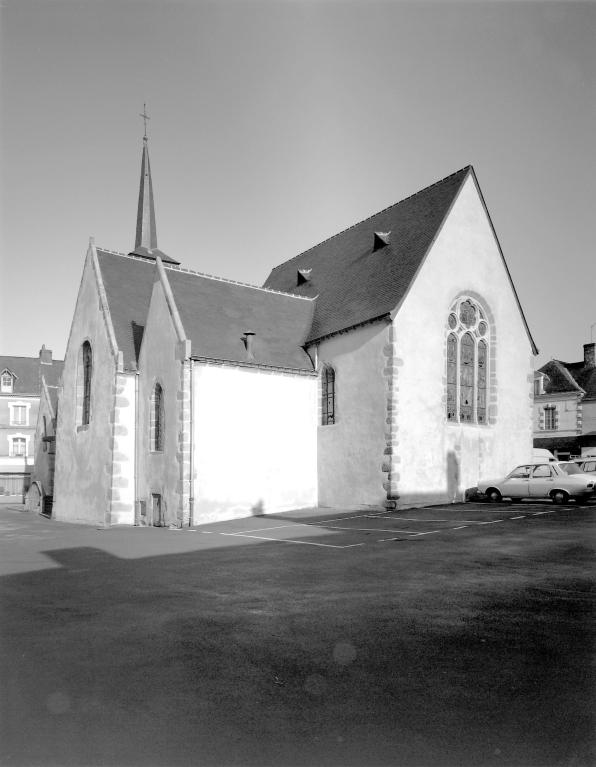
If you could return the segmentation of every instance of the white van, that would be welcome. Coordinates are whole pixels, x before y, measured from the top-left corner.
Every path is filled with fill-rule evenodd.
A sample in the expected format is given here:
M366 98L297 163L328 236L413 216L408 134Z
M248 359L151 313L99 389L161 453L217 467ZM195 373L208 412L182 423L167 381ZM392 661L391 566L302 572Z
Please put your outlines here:
M554 462L557 460L551 451L547 449L533 448L532 457L533 462Z

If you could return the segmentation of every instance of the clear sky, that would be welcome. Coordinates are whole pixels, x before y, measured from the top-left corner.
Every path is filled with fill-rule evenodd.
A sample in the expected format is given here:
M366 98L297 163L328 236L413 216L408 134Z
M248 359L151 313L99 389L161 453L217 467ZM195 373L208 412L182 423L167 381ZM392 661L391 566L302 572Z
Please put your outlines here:
M105 248L128 253L134 244L143 126L140 114L146 101L159 247L188 268L260 285L275 265L470 163L474 166L540 356L538 365L551 358L578 361L596 323L596 251L594 244L596 153L596 3L552 2L288 2L183 2L128 0L3 0L1 11L0 87L2 254L0 281L0 354L35 356L43 342L60 359L64 354L89 237Z

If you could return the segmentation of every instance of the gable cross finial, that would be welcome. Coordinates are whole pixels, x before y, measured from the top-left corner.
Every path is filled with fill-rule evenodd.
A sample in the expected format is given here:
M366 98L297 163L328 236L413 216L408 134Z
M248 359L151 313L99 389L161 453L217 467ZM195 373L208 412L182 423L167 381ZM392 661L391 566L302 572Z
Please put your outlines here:
M144 102L144 107L143 111L144 112L139 115L143 118L144 122L144 137L143 137L146 142L147 139L147 135L146 131L147 125L147 120L151 118L146 114L146 105Z

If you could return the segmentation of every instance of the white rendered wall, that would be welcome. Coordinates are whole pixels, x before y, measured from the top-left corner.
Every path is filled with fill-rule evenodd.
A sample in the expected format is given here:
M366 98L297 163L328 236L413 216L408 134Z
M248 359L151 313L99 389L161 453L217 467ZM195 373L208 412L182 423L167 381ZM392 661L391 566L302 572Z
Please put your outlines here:
M389 325L385 322L377 322L325 340L319 344L318 352L319 370L329 363L335 372L336 408L336 423L318 426L319 503L323 506L350 508L362 506L383 507L386 495L383 485L385 478L382 469L385 447L387 383L383 373L386 363L385 348L388 342Z
M396 378L397 438L399 465L397 480L401 505L459 500L466 488L474 487L480 478L499 474L530 458L532 442L533 360L530 342L490 226L473 180L469 177L394 321L398 373ZM482 298L493 318L492 327L495 337L491 345L489 377L495 385L492 398L489 389L489 425L472 425L447 422L445 410L446 368L445 344L448 313L453 302L463 293Z
M587 433L596 431L596 400L584 400L582 404L582 433ZM593 447L592 450L596 450Z
M248 368L195 363L193 369L193 410L195 415L193 432L194 524L247 516L260 513L271 513L317 505L316 426L316 403L317 381L313 376L284 374Z
M116 395L114 413L114 443L111 516L110 524L120 524L133 525L135 520L134 508L135 500L135 450L136 428L135 374L119 373L116 379Z

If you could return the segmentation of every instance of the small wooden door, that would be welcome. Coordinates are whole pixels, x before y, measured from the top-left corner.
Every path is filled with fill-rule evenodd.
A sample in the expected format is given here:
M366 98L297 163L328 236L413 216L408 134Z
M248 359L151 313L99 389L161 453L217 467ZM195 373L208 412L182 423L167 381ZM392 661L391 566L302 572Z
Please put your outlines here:
M161 494L152 493L151 498L152 524L154 526L164 526L163 513L162 502L162 498Z

